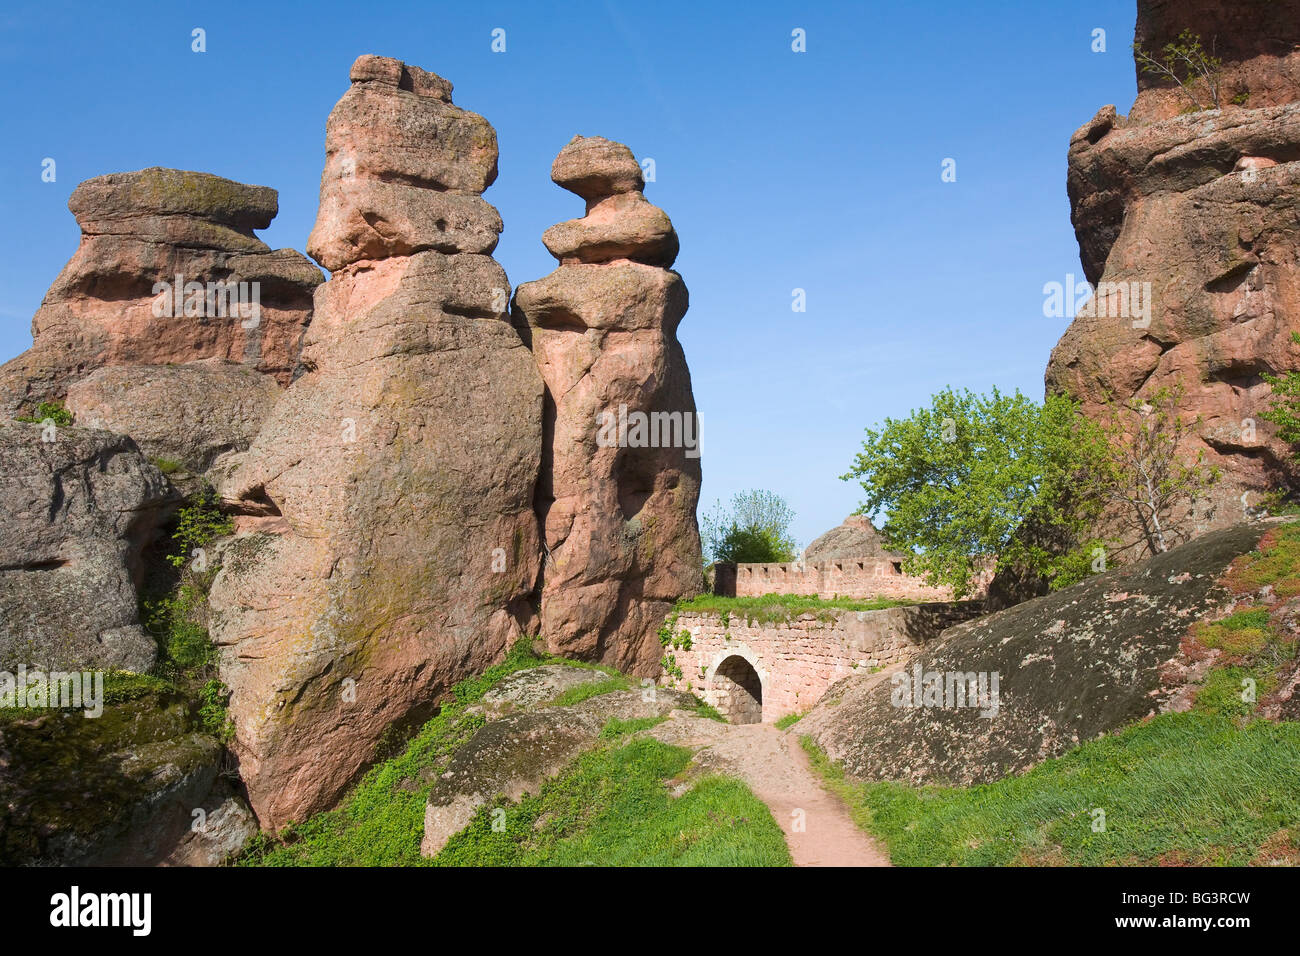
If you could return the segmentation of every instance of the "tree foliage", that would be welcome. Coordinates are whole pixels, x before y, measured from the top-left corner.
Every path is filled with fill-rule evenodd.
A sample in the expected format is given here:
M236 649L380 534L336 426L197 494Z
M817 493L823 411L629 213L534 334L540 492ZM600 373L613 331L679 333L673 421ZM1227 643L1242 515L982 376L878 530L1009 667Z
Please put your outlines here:
M976 573L993 556L999 568L1021 565L1052 579L1078 565L1078 554L1097 515L1097 501L1074 495L1074 488L1089 484L1104 466L1104 436L1100 428L1079 414L1075 403L1055 395L1040 405L1018 393L1004 394L995 389L987 396L947 389L934 396L932 404L901 420L887 419L879 429L870 429L845 480L858 479L867 495L859 513L888 513L882 532L888 547L908 553L905 571L926 576L930 583L951 586L957 595L970 594ZM1042 533L1031 536L1018 534L1030 518ZM1072 543L1064 549L1043 545L1049 539Z
M714 562L761 563L789 562L795 558L796 545L788 530L795 516L784 499L770 491L754 489L736 494L726 507L718 500L709 513L704 516L701 525L701 536L706 561Z

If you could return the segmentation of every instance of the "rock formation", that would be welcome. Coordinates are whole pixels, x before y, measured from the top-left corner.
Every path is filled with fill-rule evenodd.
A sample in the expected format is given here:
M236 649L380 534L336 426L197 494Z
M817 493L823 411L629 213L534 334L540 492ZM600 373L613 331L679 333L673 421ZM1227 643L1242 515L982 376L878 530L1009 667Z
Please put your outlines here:
M81 669L147 671L154 662L158 647L139 624L136 586L143 572L141 555L170 502L171 491L163 475L147 461L130 438L102 431L0 421L0 495L5 519L0 524L0 671L16 672L19 667L66 670Z
M1255 523L1215 531L1152 559L1092 577L1077 585L946 630L934 645L906 664L880 673L849 676L831 687L798 727L855 777L963 785L990 781L1024 770L1098 736L1173 705L1178 691L1181 643L1192 623L1210 616L1234 600L1222 580L1231 561L1255 548L1266 528ZM974 706L969 682L956 697L956 686L964 677L984 675L986 692L997 674L996 708ZM938 674L938 693L931 698L924 688Z
M79 248L48 291L32 322L33 348L0 367L0 412L13 416L47 400L63 398L70 384L96 369L114 365L163 365L216 357L242 363L288 384L297 365L303 332L309 320L312 291L323 276L303 255L290 249L272 250L253 233L268 226L278 210L274 189L245 185L205 173L152 168L88 179L75 189L68 204L83 233ZM230 303L242 290L245 303L260 305L234 313Z
M352 84L329 117L320 213L308 247L333 274L318 290L302 358L305 374L289 387L247 452L218 469L221 497L238 515L275 517L274 531L244 534L227 549L211 592L214 639L220 647L240 770L261 825L272 829L330 805L369 762L386 730L428 717L456 680L489 666L533 620L528 598L536 584L540 549L533 500L542 440L542 383L533 360L506 315L509 287L502 269L490 256L501 221L479 194L496 177L495 131L482 117L452 106L449 82L393 59L363 55L352 67Z
M813 540L804 551L804 561L819 561L852 558L873 557L901 557L885 550L878 531L867 516L854 514L847 517L843 523Z
M149 458L175 463L197 474L205 473L222 454L245 450L282 391L273 377L260 373L246 365L213 358L183 365L153 366L116 365L99 369L69 387L65 404L77 423L130 435Z
M1224 58L1223 109L1184 113L1190 102L1177 90L1139 73L1139 97L1127 118L1108 105L1073 135L1069 150L1068 192L1085 275L1098 289L1096 314L1077 316L1053 351L1046 373L1047 391L1076 396L1089 414L1101 414L1107 399L1147 398L1166 386L1182 385L1187 419L1201 418L1199 438L1186 453L1206 452L1206 460L1225 474L1215 495L1215 523L1230 523L1243 517L1242 494L1266 491L1296 481L1291 451L1260 416L1270 403L1271 389L1261 376L1300 368L1300 348L1290 338L1300 327L1300 53L1291 52L1300 33L1300 2L1234 4L1139 2L1137 40L1155 51L1185 28L1196 32Z
M561 265L545 278L520 285L515 298L515 324L527 338L546 386L545 435L537 504L547 551L541 594L541 632L549 651L609 664L642 675L657 675L662 651L655 633L675 599L699 592L702 582L699 535L694 518L700 483L698 428L688 369L674 331L687 310L687 291L681 277L670 269L679 245L669 219L642 196L643 176L630 149L599 137L575 137L558 155L552 167L552 181L586 199L586 216L548 229L542 240Z

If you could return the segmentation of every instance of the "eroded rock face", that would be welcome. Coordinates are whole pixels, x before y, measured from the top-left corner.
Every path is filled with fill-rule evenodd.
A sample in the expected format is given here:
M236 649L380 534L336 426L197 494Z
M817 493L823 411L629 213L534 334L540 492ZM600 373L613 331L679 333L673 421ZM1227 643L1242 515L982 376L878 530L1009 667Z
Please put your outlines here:
M0 500L5 518L0 523L0 670L15 672L20 665L62 670L85 669L148 671L155 661L158 647L139 624L136 586L142 573L141 552L165 515L172 493L165 478L126 436L76 427L60 428L0 421Z
M587 200L587 216L548 229L543 241L561 263L548 277L521 285L515 296L515 323L527 336L546 387L546 434L538 503L548 557L541 596L542 635L550 652L603 662L640 675L656 675L661 654L656 631L676 598L697 593L702 585L700 546L695 514L700 480L698 429L688 369L674 331L687 309L687 292L679 274L669 271L679 243L666 216L643 199L641 172L630 149L602 138L576 137L554 160L552 180ZM636 432L637 414L647 416L647 428Z
M310 318L312 291L322 278L320 271L294 249L272 250L253 233L268 226L278 210L274 189L245 185L204 173L152 168L94 178L78 185L68 203L83 232L80 246L48 291L32 322L33 348L0 367L0 411L13 416L44 401L63 398L71 384L98 368L117 365L161 365L216 358L242 363L287 385L297 365L303 332ZM227 283L249 303L257 300L261 308L232 314L229 295L216 294L208 304L207 283ZM203 288L169 296L159 283L174 287L178 276Z
M1085 277L1099 286L1095 314L1076 317L1052 353L1045 378L1048 391L1078 397L1087 413L1100 415L1108 397L1119 403L1180 384L1184 390L1184 417L1201 419L1199 439L1184 451L1190 456L1201 452L1225 473L1214 497L1216 525L1243 518L1242 493L1253 506L1259 494L1297 479L1290 451L1260 415L1270 404L1271 390L1261 376L1300 368L1300 348L1290 338L1300 327L1300 90L1295 80L1297 56L1262 55L1227 62L1224 79L1248 94L1247 105L1181 115L1161 105L1171 92L1145 82L1133 111L1126 119L1108 105L1072 136L1069 152L1068 189ZM1216 4L1169 4L1152 1L1139 4L1138 39L1158 47L1186 25L1241 57L1257 49L1273 49L1298 30L1300 3L1236 5L1220 15ZM1245 6L1262 16L1245 18ZM1273 17L1284 7L1289 19Z
M227 550L211 592L213 637L220 647L241 774L261 826L272 829L331 805L370 760L387 728L425 719L456 680L490 666L532 621L528 598L536 583L540 547L532 504L542 437L542 383L531 357L507 317L508 281L479 233L498 229L495 211L478 197L495 173L496 139L486 120L451 105L449 82L386 57L361 57L352 69L352 85L330 117L321 210L309 247L334 273L316 292L314 317L302 356L306 373L285 392L248 451L216 468L222 499L237 514L278 519L265 530L239 537ZM462 199L480 226L462 231L448 217L433 240L423 211L410 221L388 212ZM375 197L392 194L395 203L382 208Z
M1175 695L1181 642L1191 625L1233 600L1222 578L1231 561L1255 548L1266 528L1258 523L1215 531L1152 559L1089 578L1086 582L944 631L936 645L900 668L872 675L854 675L834 684L798 727L857 777L961 785L988 782L1025 769L1096 737L1163 709ZM960 706L955 684L947 697L948 674L968 675L986 675L985 690L991 690L992 674L998 674L996 707ZM939 675L939 696L925 696L926 675ZM920 694L911 691L920 673Z
M69 387L66 403L76 422L131 436L148 458L175 463L196 474L204 473L221 455L245 450L282 391L275 379L242 364L217 359L172 366L112 366L99 369Z
M1153 55L1188 29L1201 38L1202 45L1224 62L1221 99L1227 105L1235 98L1244 99L1244 105L1254 108L1285 104L1300 98L1300 10L1298 0L1243 0L1231 4L1210 0L1138 0L1135 40ZM1139 95L1129 118L1141 122L1170 118L1188 109L1192 103L1166 78L1143 71L1136 67ZM1205 99L1202 89L1192 91Z

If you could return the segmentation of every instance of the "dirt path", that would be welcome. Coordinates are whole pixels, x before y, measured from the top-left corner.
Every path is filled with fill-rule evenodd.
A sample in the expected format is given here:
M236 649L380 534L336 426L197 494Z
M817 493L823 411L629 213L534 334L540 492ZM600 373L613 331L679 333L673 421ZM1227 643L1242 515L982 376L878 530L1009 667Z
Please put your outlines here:
M825 790L794 734L781 732L769 724L730 725L723 727L712 721L703 721L714 725L710 728L699 727L711 739L695 756L701 766L743 779L771 811L784 832L795 866L891 866L883 848L855 824L841 799ZM672 742L686 742L687 733Z

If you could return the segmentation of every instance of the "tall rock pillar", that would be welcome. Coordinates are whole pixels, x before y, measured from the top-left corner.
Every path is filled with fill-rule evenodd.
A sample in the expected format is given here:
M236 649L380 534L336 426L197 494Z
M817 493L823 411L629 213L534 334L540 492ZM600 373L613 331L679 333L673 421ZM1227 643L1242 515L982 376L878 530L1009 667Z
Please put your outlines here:
M587 201L586 216L547 229L542 240L561 265L545 278L519 286L515 299L515 324L528 339L546 387L544 451L537 503L547 552L541 595L541 633L550 651L602 662L642 675L657 675L662 652L656 633L675 599L699 592L703 580L695 512L700 486L699 433L687 362L674 333L689 304L685 283L671 268L679 243L668 216L644 199L642 172L629 148L599 137L576 137L556 156L551 179Z

